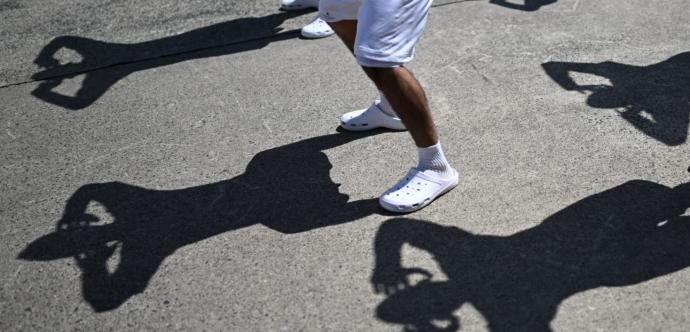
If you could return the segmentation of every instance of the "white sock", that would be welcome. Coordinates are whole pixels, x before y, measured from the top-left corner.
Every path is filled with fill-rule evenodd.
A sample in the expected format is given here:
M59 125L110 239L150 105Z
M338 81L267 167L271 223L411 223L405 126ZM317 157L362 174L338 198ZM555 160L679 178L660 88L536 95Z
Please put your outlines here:
M398 117L392 106L387 99L382 91L379 90L379 101L377 105L384 113L392 117Z
M447 178L453 176L454 172L444 155L440 142L429 147L423 147L425 148L418 147L418 151L419 161L417 169L425 173L433 173L433 174L443 178Z

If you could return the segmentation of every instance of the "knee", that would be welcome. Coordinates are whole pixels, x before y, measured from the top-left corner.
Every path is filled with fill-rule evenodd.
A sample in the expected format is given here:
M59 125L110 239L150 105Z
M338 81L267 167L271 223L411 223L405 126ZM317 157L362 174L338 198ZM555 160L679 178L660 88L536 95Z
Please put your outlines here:
M380 88L384 84L390 80L395 78L395 72L400 67L373 67L361 66L370 79Z

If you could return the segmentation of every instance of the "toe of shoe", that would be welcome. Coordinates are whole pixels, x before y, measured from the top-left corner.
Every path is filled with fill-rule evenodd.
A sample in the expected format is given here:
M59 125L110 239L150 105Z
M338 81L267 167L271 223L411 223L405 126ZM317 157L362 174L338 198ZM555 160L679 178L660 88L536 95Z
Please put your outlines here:
M347 123L354 119L355 119L360 116L364 113L364 110L359 110L357 111L353 111L343 114L340 118L341 122Z
M426 206L431 202L431 198L417 199L416 200L399 193L391 192L393 193L386 193L379 198L379 204L385 209L391 212L402 213L407 213L415 211L420 209Z
M313 39L327 37L335 33L331 30L327 29L323 29L313 28L309 26L307 26L303 28L302 27L301 34L303 37Z
M310 32L302 31L301 35L305 38L310 39L316 39L326 37L330 35L331 34L326 34L318 32Z

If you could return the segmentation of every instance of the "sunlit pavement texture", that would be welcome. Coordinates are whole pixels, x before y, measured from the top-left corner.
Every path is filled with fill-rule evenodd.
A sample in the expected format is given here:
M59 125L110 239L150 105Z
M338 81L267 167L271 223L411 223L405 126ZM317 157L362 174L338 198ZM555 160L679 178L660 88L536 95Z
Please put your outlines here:
M416 153L408 133L379 131L357 135L336 131L340 113L368 106L377 92L336 37L317 40L300 40L298 29L313 18L314 12L280 13L277 0L108 1L102 0L0 0L0 331L61 330L382 331L544 331L687 331L690 321L690 147L688 142L690 110L690 2L680 0L436 1L414 61L409 65L427 91L447 157L460 172L460 186L419 212L403 216L389 215L377 206L377 197L416 163Z

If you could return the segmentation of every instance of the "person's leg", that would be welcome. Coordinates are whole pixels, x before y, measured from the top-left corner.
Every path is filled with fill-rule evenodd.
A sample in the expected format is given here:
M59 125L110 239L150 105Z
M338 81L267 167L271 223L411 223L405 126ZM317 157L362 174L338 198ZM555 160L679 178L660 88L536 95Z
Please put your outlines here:
M384 2L371 0L364 0L358 14L358 23L353 48L357 60L369 77L384 94L410 132L414 141L418 147L428 147L438 143L438 139L424 90L409 70L402 65L413 59L415 45L424 29L432 0L389 0Z
M382 194L379 200L382 207L393 212L412 212L420 209L431 203L436 198L457 186L459 180L457 171L450 166L441 147L425 94L421 86L409 70L401 66L391 68L365 67L366 72L379 89L383 91L410 133L417 147L418 157L418 164L395 185Z
M364 0L362 6L367 8L359 8L355 20L350 9L349 15L338 17L345 2L337 0L321 0L320 11L336 33L355 56L358 62L388 100L380 105L391 105L403 119L384 113L377 104L366 110L347 113L341 120L344 128L351 130L368 130L391 123L389 119L396 119L402 126L402 122L410 126L413 139L418 147L419 163L400 181L381 196L379 200L382 207L392 212L410 212L423 208L440 195L454 188L458 182L457 172L447 162L438 139L425 94L421 86L413 76L402 64L411 60L415 44L423 29L431 0L412 0L412 2L399 0L376 1ZM351 119L346 118L352 113L356 113ZM372 126L371 120L377 121Z
M411 72L402 66L413 58L415 45L425 26L431 0L390 0L386 1L364 0L358 15L358 25L354 48L356 59L371 79L384 94L410 133L418 149L419 163L401 180L380 197L380 203L385 209L396 212L410 212L423 208L439 196L455 187L458 183L458 174L449 164L442 150L424 91Z
M405 126L402 121L398 116L392 105L388 100L383 92L379 88L379 99L374 102L369 108L345 113L341 118L341 125L345 130L358 131L369 130L381 127L396 130L406 130ZM357 33L357 20L344 20L336 22L329 22L329 24L350 51L354 54L354 46Z
M327 22L335 32L337 36L341 39L348 49L354 54L354 47L357 31L357 20L343 20L335 22Z
M410 133L415 143L419 147L428 147L438 143L438 137L424 91L419 83L410 72L404 66L388 68L363 67L369 77L384 94Z

